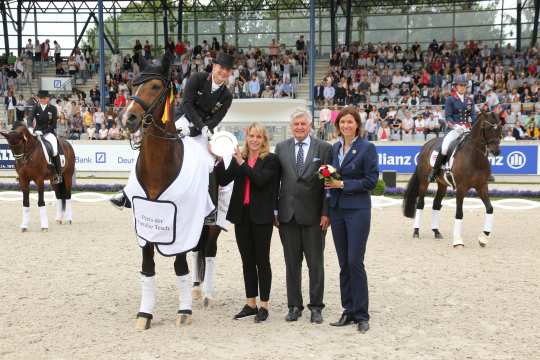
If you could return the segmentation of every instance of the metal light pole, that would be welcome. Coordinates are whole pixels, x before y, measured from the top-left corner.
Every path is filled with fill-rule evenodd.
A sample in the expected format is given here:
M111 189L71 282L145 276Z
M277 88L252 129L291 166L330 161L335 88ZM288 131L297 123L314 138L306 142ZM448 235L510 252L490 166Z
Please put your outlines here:
M104 39L105 35L104 32L103 9L103 0L98 0L98 14L99 46L99 78L100 100L100 106L102 111L104 112L105 100L105 90L106 86L105 81L105 48Z

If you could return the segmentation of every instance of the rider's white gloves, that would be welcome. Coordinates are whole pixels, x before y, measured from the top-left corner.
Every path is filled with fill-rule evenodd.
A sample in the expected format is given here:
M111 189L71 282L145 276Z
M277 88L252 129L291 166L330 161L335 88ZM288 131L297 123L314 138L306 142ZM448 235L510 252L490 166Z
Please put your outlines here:
M208 126L204 126L201 130L201 134L202 136L207 138L209 139L212 134L209 129Z

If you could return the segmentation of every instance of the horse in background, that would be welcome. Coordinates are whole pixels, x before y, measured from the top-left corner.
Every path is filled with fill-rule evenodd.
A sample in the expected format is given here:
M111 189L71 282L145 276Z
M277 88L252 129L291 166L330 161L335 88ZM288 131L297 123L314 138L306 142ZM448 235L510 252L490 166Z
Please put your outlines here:
M502 125L498 116L492 112L481 112L478 117L470 132L463 134L464 138L457 140L457 149L454 153L450 171L437 173L437 189L432 208L432 230L436 239L442 239L443 237L439 230L439 221L443 198L446 194L448 186L452 185L455 189L456 207L452 246L455 248L464 246L461 232L463 220L463 204L464 198L470 189L475 189L486 209L485 221L483 231L478 237L479 245L485 247L490 239L493 226L493 210L488 193L488 180L491 174L491 168L488 158L489 154L496 156L500 154L500 142L502 135ZM409 181L403 198L403 213L405 217L414 218L414 227L413 238L418 238L422 212L424 207L424 198L429 185L428 176L432 167L430 161L433 152L439 150L442 143L443 138L437 138L429 141L423 146L419 154L416 169ZM448 152L450 157L452 152Z
M30 202L29 198L30 190L30 182L32 181L36 184L38 192L38 204L40 216L40 225L42 231L48 231L48 220L44 198L44 187L46 179L52 182L54 172L47 162L43 147L38 138L30 132L26 126L21 124L10 132L0 131L0 135L6 138L14 158L15 158L15 167L18 177L19 186L23 194L23 201L22 222L20 226L22 232L28 231L30 216ZM65 164L62 170L63 179L61 183L51 185L54 191L57 200L56 213L55 219L58 224L62 224L63 221L68 224L72 224L72 211L71 198L72 184L75 167L75 155L72 146L64 139L58 138L58 145L62 148L65 159Z

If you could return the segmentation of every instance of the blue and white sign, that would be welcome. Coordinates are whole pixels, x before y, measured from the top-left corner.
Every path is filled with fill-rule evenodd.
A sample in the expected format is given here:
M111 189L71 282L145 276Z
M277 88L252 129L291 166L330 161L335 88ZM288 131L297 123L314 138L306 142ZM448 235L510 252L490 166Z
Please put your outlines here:
M3 169L14 169L15 167L15 161L13 157L12 153L7 143L1 143L0 146L0 170Z
M72 91L72 81L71 77L41 77L41 89L54 92L61 91L69 92Z
M495 174L518 175L535 175L539 174L539 145L501 145L501 154L496 157L490 157L489 160L492 166L492 172ZM376 145L379 159L379 167L380 171L387 170L394 170L400 173L413 173L417 162L417 158L421 148L421 145L409 146Z

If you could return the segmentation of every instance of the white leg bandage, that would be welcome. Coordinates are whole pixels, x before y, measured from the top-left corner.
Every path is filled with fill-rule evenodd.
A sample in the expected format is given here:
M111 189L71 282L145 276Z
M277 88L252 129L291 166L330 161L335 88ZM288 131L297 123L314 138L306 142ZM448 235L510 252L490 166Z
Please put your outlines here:
M140 305L139 312L150 314L152 315L154 310L155 302L156 285L155 280L155 276L148 277L148 276L141 275L141 301Z
M43 229L47 229L48 227L48 222L47 211L46 206L41 206L43 207L39 207L40 218L41 228Z
M414 228L420 228L421 219L422 211L424 210L420 209L416 209L415 217L414 222Z
M192 310L192 305L191 282L191 278L188 273L187 275L177 276L177 279L179 291L179 310Z
M27 229L29 225L30 213L30 208L28 207L23 207L22 210L22 218L21 229Z
M432 230L437 229L439 229L440 217L440 210L432 210L432 221L431 228Z
M215 257L206 257L205 260L205 276L204 285L203 289L205 297L209 298L213 298L214 285L215 267Z
M64 220L72 222L71 221L73 220L72 211L72 204L71 199L67 199L66 202L66 204L64 216Z
M57 221L61 221L63 218L62 204L62 200L61 199L57 199L56 204L56 215L55 220Z
M455 219L454 225L453 236L453 244L454 246L459 245L463 245L463 241L461 235L461 233L463 221L462 219Z
M192 276L192 280L195 284L195 282L200 282L199 275L198 261L197 260L198 256L198 252L196 251L192 252L191 264L192 266L191 265L192 272L191 270Z
M491 233L492 231L494 218L494 214L493 213L491 214L486 214L485 217L484 231L489 232Z

